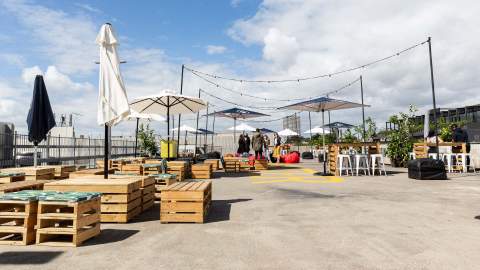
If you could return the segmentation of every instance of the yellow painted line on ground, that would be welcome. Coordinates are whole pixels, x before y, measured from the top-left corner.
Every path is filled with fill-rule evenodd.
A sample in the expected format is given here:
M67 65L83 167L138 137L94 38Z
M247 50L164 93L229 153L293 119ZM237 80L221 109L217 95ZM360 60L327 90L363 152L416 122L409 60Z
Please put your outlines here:
M306 168L305 168L304 167L303 172L311 174L318 172L312 169Z
M293 183L297 182L298 183L315 183L319 184L324 183L340 183L344 181L344 179L339 177L331 176L326 176L328 177L323 177L315 179L306 179L302 177L287 177L286 179L266 180L262 181L258 181L252 180L252 183L257 184L262 184L281 183L286 183L288 182Z

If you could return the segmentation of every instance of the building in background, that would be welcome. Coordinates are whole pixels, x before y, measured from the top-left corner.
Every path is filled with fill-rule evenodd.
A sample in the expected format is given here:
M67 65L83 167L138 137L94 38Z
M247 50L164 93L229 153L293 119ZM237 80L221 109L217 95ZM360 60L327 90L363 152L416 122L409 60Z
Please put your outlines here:
M283 118L283 129L289 129L296 132L296 133L301 134L300 118L301 117L296 114L292 114L294 115L287 116Z

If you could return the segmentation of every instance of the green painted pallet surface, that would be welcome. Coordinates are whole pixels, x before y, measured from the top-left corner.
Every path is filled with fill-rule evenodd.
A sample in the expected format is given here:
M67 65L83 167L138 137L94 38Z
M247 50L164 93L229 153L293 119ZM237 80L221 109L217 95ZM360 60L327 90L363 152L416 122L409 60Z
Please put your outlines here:
M7 193L0 196L0 201L12 200L29 201L49 201L72 202L77 202L81 201L88 200L101 196L101 193L95 192L59 192L53 191L31 190L24 190L22 191Z

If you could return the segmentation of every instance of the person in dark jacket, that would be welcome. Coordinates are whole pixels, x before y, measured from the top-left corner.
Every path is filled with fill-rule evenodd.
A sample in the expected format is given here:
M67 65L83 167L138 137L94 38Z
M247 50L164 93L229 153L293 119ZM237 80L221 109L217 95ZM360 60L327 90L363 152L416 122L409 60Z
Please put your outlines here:
M247 135L249 134L245 134L244 139L244 149L247 154L249 154L250 150L250 145L251 141L249 136Z
M242 133L239 137L238 142L238 147L237 152L240 156L241 155L245 152L246 152L245 149L245 139L243 134Z
M252 147L255 152L255 159L262 159L263 152L264 140L263 136L258 128L257 128L252 140Z

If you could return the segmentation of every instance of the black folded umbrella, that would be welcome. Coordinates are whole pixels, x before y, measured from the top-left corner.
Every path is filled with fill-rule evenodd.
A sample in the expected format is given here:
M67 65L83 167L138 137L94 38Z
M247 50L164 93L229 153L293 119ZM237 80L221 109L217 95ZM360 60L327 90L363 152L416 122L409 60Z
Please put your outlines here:
M37 75L35 79L32 101L31 104L27 119L28 131L28 137L29 141L34 143L35 148L34 155L34 166L38 165L37 164L37 147L40 142L46 138L46 136L50 130L52 128L56 125L53 112L50 103L47 91L42 75Z

